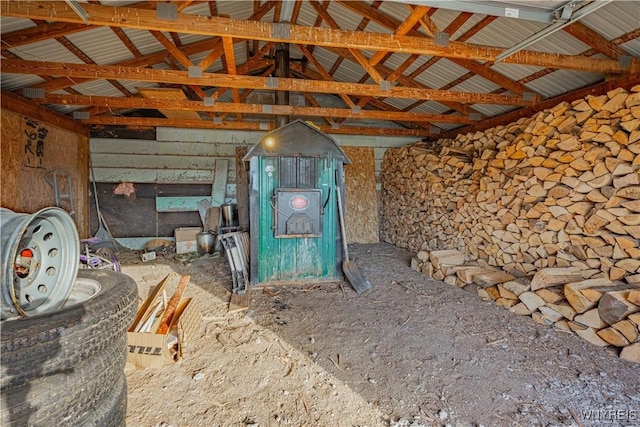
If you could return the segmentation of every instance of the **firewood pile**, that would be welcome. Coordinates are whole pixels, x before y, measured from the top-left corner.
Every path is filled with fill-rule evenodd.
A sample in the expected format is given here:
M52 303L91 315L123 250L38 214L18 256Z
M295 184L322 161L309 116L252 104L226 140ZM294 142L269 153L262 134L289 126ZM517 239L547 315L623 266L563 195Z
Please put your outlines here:
M561 104L515 123L432 143L420 143L386 151L381 175L383 210L382 223L383 239L417 253L413 266L431 277L458 286L477 286L479 294L515 312L532 316L536 321L574 332L594 344L624 347L621 356L640 363L640 345L638 341L640 270L640 85L629 90L617 89L603 95ZM621 317L600 313L608 303L620 308Z

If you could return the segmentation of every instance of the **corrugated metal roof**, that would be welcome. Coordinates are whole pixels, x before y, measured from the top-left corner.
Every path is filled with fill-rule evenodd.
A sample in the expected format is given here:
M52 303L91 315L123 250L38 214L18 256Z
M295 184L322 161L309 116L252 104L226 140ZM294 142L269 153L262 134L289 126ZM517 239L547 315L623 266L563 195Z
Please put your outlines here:
M47 61L54 58L59 62L63 62L79 64L84 63L78 57L57 41L52 39L48 39L30 44L27 46L21 46L16 48L8 49L19 58L32 61Z
M65 37L88 56L96 63L101 64L112 64L132 59L134 56L124 45L121 41L110 28L99 27L91 30L77 33L69 34Z
M134 44L137 49L142 55L146 55L154 53L160 51L164 49L160 42L147 31L143 30L135 29L123 28L123 30L129 40Z
M439 60L425 71L415 78L416 81L423 84L432 89L438 89L444 86L469 72L468 70L444 58Z
M640 26L640 0L628 1L614 1L583 19L582 23L610 41L637 30ZM97 64L117 64L135 57L110 28L100 27L67 34L66 38ZM471 38L465 43L509 48L548 26L544 23L499 17ZM526 83L527 88L546 97L553 97L603 80L603 74L558 70ZM7 51L24 60L49 61L78 64L84 62L56 40L47 40L11 47ZM460 77L470 73L467 69L443 58L417 77L416 82L434 89L446 87ZM578 55L593 48L564 31L559 31L526 48L534 51ZM165 51L164 47L146 30L122 28L124 32L143 56ZM329 2L328 11L342 30L355 30L364 17L338 2ZM216 1L217 14L245 20L254 13L256 3L248 1ZM493 70L514 81L526 79L543 68L527 65L518 65L499 62L491 66ZM467 92L488 93L501 88L496 83L479 76L474 76L456 85L450 90ZM358 62L345 59L332 77L335 81L357 82L367 73ZM122 96L121 92L106 80L97 80L74 86L80 93L107 96ZM2 73L2 89L13 90L34 85L43 81L39 76ZM394 1L384 1L377 10L401 24L411 12L405 3ZM2 35L36 26L32 20L2 16L0 23ZM461 12L445 9L446 1L430 18L439 29L444 30ZM558 0L536 1L485 2L484 3L513 4L522 7L534 7L541 10L552 10L567 2ZM328 48L317 46L314 50L314 56L327 72L339 57ZM306 0L300 7L297 24L311 26L318 20L316 11ZM483 19L483 14L473 14L449 39L455 40ZM447 107L437 102L430 101L421 104L413 112L438 113L449 111ZM499 115L513 108L509 106L479 105L472 107L488 116ZM383 63L390 71L399 68L410 55L405 53L396 53ZM209 16L209 4L197 2L189 5L182 13ZM247 46L244 42L234 44L234 56L238 65L247 62ZM190 44L215 38L200 35L180 33L178 37L181 44ZM394 30L370 20L364 31L391 35ZM631 55L640 56L640 37L620 45ZM121 80L121 84L133 93L140 87L155 87L156 83ZM412 105L415 100L405 99L386 99L387 104L399 109ZM407 76L431 58L424 54L403 73ZM135 5L138 1L107 0L99 4L115 6ZM208 55L208 50L190 55L189 59L196 65ZM220 72L223 68L222 61L218 58L207 71ZM296 59L304 57L297 47L291 46L291 56ZM261 21L269 22L273 20L274 12L273 7ZM360 50L367 57L373 56L374 50ZM79 107L63 106L59 111L70 111ZM152 66L159 69L171 69L163 63ZM375 84L369 77L365 83ZM169 40L174 41L168 33L164 33ZM372 5L370 0L360 4ZM327 24L323 21L320 26L327 28ZM427 37L423 28L418 30ZM448 124L442 127L457 127Z
M595 14L591 14L582 19L581 22L606 38L606 39L611 40L638 28L638 24L640 21L640 1L634 0L633 1L626 0L622 1L613 1L601 9Z
M558 96L569 91L577 89L599 81L601 76L593 73L579 73L574 71L564 70L559 70L551 74L541 77L529 83L526 85L536 92L548 98Z

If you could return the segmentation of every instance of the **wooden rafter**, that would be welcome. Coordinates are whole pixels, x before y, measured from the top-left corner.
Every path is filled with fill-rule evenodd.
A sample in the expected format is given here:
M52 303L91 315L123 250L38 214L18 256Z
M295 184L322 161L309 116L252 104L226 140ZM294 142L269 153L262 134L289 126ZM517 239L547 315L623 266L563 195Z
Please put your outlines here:
M270 75L275 69L275 64L272 63L269 67L265 69L261 75L264 76ZM239 99L240 102L244 102L247 98L252 92L251 88L244 91L243 92ZM224 120L229 113L225 113L220 115L220 119Z
M193 64L186 54L184 54L181 49L180 49L169 41L161 32L155 31L149 31L182 66L187 67L193 66ZM203 99L206 95L202 89L194 85L190 85L191 90L193 90L196 95Z
M224 37L222 38L225 55L226 62L227 66L228 74L232 76L237 74L233 40L229 37ZM240 103L240 96L239 92L237 88L232 89L233 98L235 103ZM236 117L238 121L242 121L242 115L237 113Z
M229 36L234 38L304 44L313 44L321 46L336 47L347 45L354 49L401 52L494 62L503 49L495 47L468 44L457 42L449 42L448 46L439 46L435 42L423 37L405 36L347 31L282 24L275 24L217 17L202 16L179 13L175 21L158 20L153 11L136 8L120 7L116 8L87 3L84 7L89 16L88 22L93 25L114 26L161 31L171 31L209 36ZM604 73L631 73L640 70L640 61L634 57L627 66L610 59L597 59L561 54L552 54L522 50L506 58L502 62L517 64ZM79 23L83 20L62 2L2 2L0 11L6 16L72 22ZM277 25L287 25L288 32L286 36L277 31Z
M307 79L316 80L322 80L323 78L320 74L313 71L309 69L303 69L296 64L291 64L291 70L295 73ZM401 111L375 98L369 97L370 103L380 110L385 111L393 111L397 112ZM415 127L424 127L429 125L421 122L405 122L405 124L411 125ZM339 119L339 123L343 121L343 119Z
M404 35L410 32L413 28L423 17L430 9L429 7L419 6L412 10L412 11L402 24L399 25L393 33L399 35ZM369 59L369 65L374 66L385 56L386 52L378 51Z
M395 86L387 89L376 85L329 81L310 81L288 78L279 78L274 82L261 77L245 76L233 76L216 73L202 73L202 77L190 77L187 72L146 68L84 64L77 64L7 59L0 63L0 69L4 72L23 74L50 75L62 75L72 78L96 78L154 82L181 84L187 82L191 85L240 88L282 90L289 91L305 91L319 93L351 94L397 98L423 99L452 102L524 106L533 103L521 97L467 92L454 92Z
M457 64L467 69L484 78L510 90L515 93L520 94L532 91L525 87L497 72L491 69L490 64L481 64L472 59L457 57L449 57L448 59ZM387 26L391 23L397 23L394 19L386 16L379 12L374 13L377 18L376 22L381 25L385 26L392 31L396 28L392 26ZM440 31L436 25L429 19L420 21L425 31L430 34L434 34ZM343 4L348 3L352 7L356 6L359 11L369 7L358 1L340 2ZM410 30L405 33L417 37L422 37L417 31ZM448 42L451 44L454 42Z
M582 23L578 21L562 29L565 31L597 51L613 59L617 59L622 55L631 55L617 44L608 40Z
M192 128L237 130L268 131L274 129L274 125L267 125L265 130L264 123L250 122L231 122L215 123L211 121L176 119L146 118L134 117L96 116L85 120L81 120L81 123L88 125L109 126L113 125L124 126L147 127L151 128L159 126L168 127ZM335 127L319 125L318 128L322 131L329 134L347 134L356 135L389 136L426 137L431 135L428 131L417 129L387 128L345 126Z
M113 97L49 94L43 98L33 99L33 101L42 104L74 105L78 106L87 105L94 105L113 108L121 108L150 109L181 111L202 111L220 113L270 115L287 115L321 117L337 117L353 119L366 119L394 121L436 122L462 124L470 124L474 122L465 116L412 113L374 110L362 110L354 113L353 109L321 107L309 107L285 105L271 105L267 108L262 104L249 104L238 102L231 103L217 102L207 107L202 101L193 101L174 98L170 99L153 97Z

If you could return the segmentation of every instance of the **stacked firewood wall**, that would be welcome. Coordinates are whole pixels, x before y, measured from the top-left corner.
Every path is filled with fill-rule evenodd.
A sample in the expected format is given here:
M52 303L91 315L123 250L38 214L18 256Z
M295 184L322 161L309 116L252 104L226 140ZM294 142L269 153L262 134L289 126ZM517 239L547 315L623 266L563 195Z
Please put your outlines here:
M530 288L509 295L512 302L500 302L511 310L520 303L519 294L542 292L554 305L567 306L574 311L561 309L554 315L546 309L515 310L567 330L580 331L582 337L617 336L608 340L590 339L593 343L626 347L625 359L640 361L637 316L628 316L640 311L637 291L640 287L640 85L629 90L617 89L603 95L561 104L515 123L432 143L420 143L386 151L381 175L383 208L382 227L384 240L418 253L413 266L435 278L462 287L475 282L469 275L459 278L453 266L461 266L457 253L462 254L464 266L495 267L508 276L482 283L480 295L500 299L498 285L516 280L525 283L543 272L557 279L538 289ZM636 333L617 334L611 318L599 322L573 319L597 307L598 299L576 311L564 294L565 286L580 280L588 283L577 287L581 297L585 291L590 299L607 295L606 286L614 286L605 301L615 300L624 306L624 315L614 323L629 321ZM432 263L430 253L445 250L456 263Z

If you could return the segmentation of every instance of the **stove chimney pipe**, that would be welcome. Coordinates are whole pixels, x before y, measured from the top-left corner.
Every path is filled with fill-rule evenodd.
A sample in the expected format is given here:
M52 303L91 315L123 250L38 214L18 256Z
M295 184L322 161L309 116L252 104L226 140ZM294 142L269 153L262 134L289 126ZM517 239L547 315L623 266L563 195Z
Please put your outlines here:
M289 78L289 44L285 43L277 43L275 49L275 76L278 78ZM275 91L275 105L289 105L289 91ZM285 115L276 115L276 127L281 127L285 125L289 122L289 116Z

